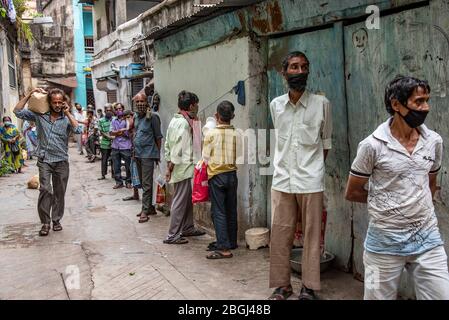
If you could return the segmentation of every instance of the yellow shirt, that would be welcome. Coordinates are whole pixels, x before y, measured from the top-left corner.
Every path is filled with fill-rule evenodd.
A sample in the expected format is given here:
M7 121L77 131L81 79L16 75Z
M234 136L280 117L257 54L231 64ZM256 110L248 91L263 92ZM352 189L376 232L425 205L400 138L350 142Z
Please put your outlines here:
M203 159L207 161L208 165L207 166L208 178L210 179L214 176L223 173L237 170L236 160L237 137L235 128L231 125L219 125L215 128L208 131L204 139L203 150Z

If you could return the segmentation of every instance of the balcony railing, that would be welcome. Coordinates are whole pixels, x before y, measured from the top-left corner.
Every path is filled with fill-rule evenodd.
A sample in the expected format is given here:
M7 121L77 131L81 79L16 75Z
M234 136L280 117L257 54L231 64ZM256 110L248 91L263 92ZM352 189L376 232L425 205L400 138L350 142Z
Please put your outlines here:
M93 37L85 37L84 40L85 53L88 54L93 54L94 52L94 41Z

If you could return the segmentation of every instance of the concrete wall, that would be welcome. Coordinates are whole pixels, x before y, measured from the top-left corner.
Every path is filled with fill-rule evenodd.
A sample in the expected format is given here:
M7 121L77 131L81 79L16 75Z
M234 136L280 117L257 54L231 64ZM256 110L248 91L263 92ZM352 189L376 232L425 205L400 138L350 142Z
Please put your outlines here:
M56 61L51 60L47 63L44 63L43 74L59 74L66 75L70 73L73 74L75 71L75 59L73 38L72 36L74 31L73 28L74 24L73 15L73 0L60 0L56 1L52 1L44 10L43 15L52 15L56 12L56 17L54 17L54 28L45 28L49 35L60 36L63 45L64 59L58 59L58 63L51 63Z
M244 130L253 127L253 121L259 115L265 113L266 109L256 112L258 103L257 99L258 93L255 87L255 83L247 81L245 86L247 97L246 106L242 106L237 103L237 96L233 93L227 93L236 85L239 80L244 80L248 78L251 70L249 56L254 49L249 37L243 37L177 56L157 60L155 64L155 89L159 92L161 99L161 107L160 111L163 127L167 128L173 114L177 112L177 95L182 90L188 90L196 93L200 100L200 118L203 122L209 116L213 116L220 101L227 100L231 101L236 107L236 116L233 125ZM239 223L239 232L242 237L244 232L251 226L265 226L265 203L259 200L260 192L252 186L256 184L254 176L258 173L258 167L254 165L240 165L238 173L239 180L238 201ZM210 217L210 211L208 205L198 205L195 209L195 217L202 225L212 229L213 228ZM218 101L214 100L221 97Z
M132 62L132 54L117 56L112 59L99 64L92 68L93 85L96 105L97 108L102 108L107 102L107 93L104 91L100 91L96 86L97 78L102 76L111 70L110 65L113 61L117 66L122 65L127 65ZM128 102L129 101L128 86L128 79L118 79L119 85L117 92L117 96L118 102L124 103L125 109L132 109Z
M96 40L100 38L105 35L106 35L107 25L106 13L105 4L105 0L99 0L94 2L93 16L94 38ZM98 34L100 30L97 30L97 21L100 20L101 22L101 35Z
M1 26L0 29L0 65L1 79L0 83L1 85L0 90L2 105L0 105L0 108L2 108L2 116L8 115L12 117L14 123L17 124L17 119L14 115L12 111L19 100L19 82L18 78L19 64L19 55L16 47L15 49L16 75L16 85L14 88L10 86L9 79L8 57L7 52L7 36L5 32Z
M140 14L154 6L158 4L158 2L152 1L139 1L129 0L127 1L126 2L126 21L128 21L136 17Z
M94 51L95 53L91 62L94 93L97 107L102 107L107 101L107 93L96 88L97 79L102 77L111 72L111 63L114 63L117 68L121 66L126 66L133 62L133 55L138 46L132 47L134 37L141 33L142 24L139 20L134 19L119 26L116 31L105 36L99 40L94 42ZM129 105L129 100L128 79L118 79L119 83L119 88L117 92L117 97L118 101L123 103L127 109L132 109ZM94 17L97 17L97 5L94 8Z

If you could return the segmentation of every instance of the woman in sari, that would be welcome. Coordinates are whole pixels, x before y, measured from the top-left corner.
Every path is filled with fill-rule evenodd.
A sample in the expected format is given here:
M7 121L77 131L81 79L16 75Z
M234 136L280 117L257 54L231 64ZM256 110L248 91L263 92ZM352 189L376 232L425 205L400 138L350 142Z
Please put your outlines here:
M22 151L20 144L20 135L19 130L12 123L10 116L5 116L2 120L4 124L3 130L1 130L0 139L2 140L5 150L5 158L7 162L10 167L14 172L21 173L21 169L23 165Z

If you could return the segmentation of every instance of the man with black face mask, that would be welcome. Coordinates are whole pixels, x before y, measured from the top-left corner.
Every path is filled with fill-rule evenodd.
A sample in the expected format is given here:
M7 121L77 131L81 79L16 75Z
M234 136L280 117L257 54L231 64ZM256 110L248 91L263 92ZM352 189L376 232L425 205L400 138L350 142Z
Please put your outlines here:
M364 246L365 284L364 299L369 300L396 300L402 271L405 267L414 278L416 299L449 300L449 279L447 257L439 231L432 199L437 189L437 176L442 164L443 144L441 136L423 125L429 111L430 87L426 81L411 77L397 76L385 89L385 102L386 108L391 117L377 128L373 133L359 144L356 157L352 165L346 191L346 200L368 204L369 224Z
M159 116L152 114L150 106L148 104L146 95L142 93L135 96L134 101L137 111L134 117L134 122L133 155L136 162L140 181L143 190L142 199L142 207L141 211L138 215L140 218L138 223L143 223L149 221L149 215L155 215L156 211L152 203L153 187L153 172L155 166L160 160L161 141L163 137L160 128L160 121Z
M34 121L36 124L38 143L36 153L38 160L37 164L39 171L40 192L38 202L38 212L42 225L39 236L48 236L50 229L50 223L53 222L53 231L61 231L62 227L60 222L64 213L65 194L69 176L68 147L68 140L71 133L79 134L81 131L77 121L70 111L70 107L67 100L67 97L63 91L59 89L51 89L47 92L40 88L36 88L29 93L15 106L14 113L18 118L29 121ZM34 92L47 93L48 101L50 107L50 111L44 114L38 114L24 108L31 96Z
M317 299L313 290L320 290L320 254L321 226L323 203L324 179L324 162L331 145L332 124L330 104L326 97L313 94L306 89L309 72L309 61L304 53L296 51L289 54L283 62L282 67L283 75L289 86L289 92L273 100L270 105L270 110L276 133L276 145L274 155L274 170L271 195L272 205L272 221L270 255L270 287L276 288L269 300L286 300L293 292L290 279L290 256L297 224L301 222L304 241L302 259L302 288L298 299Z

